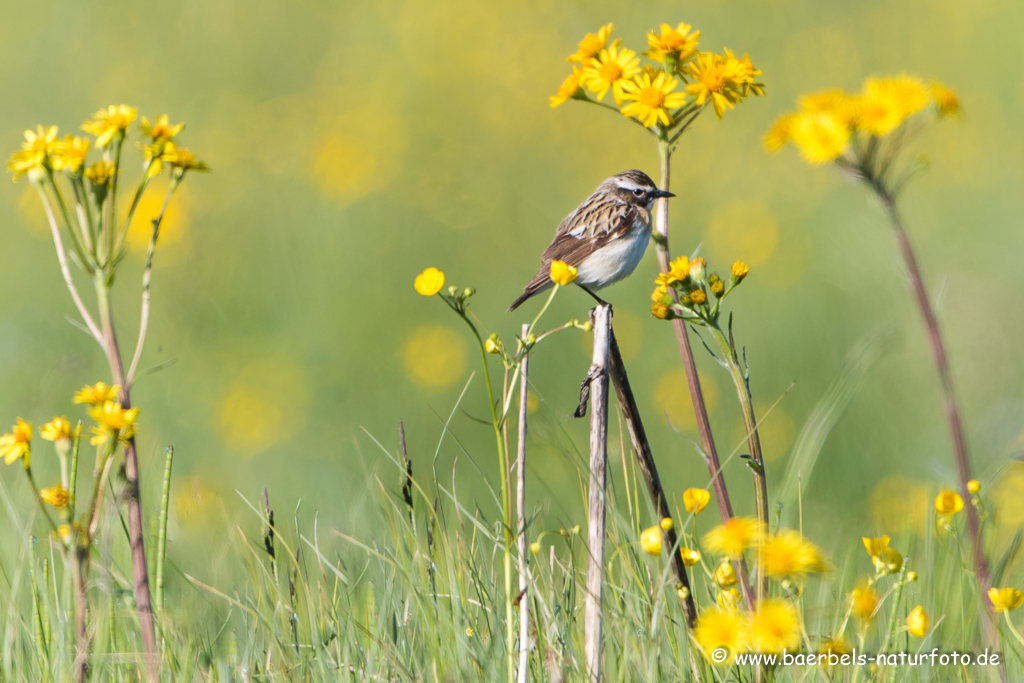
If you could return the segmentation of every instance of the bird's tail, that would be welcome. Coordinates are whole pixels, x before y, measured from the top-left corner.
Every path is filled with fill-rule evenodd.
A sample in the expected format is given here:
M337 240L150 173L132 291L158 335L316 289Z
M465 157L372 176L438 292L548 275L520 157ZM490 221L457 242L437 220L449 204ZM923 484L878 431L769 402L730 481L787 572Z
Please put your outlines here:
M508 313L513 311L530 298L550 288L552 285L548 272L542 270L524 289L523 294L518 297L511 305L508 309Z

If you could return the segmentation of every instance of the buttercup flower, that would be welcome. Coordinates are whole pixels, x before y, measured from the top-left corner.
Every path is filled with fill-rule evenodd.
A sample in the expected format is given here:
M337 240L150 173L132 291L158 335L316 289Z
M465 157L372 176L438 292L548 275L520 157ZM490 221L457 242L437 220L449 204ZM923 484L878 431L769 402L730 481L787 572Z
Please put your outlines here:
M652 79L651 73L643 73L622 85L623 93L622 99L630 102L620 109L624 116L637 118L647 128L659 123L665 126L671 126L674 120L670 110L677 109L685 105L686 93L674 91L679 82L662 70L658 70Z
M665 531L670 531L673 527L673 521L670 517L666 517L661 519L660 524L661 529Z
M683 501L684 507L688 513L698 514L705 509L710 499L710 492L701 488L687 488L683 494Z
M552 281L556 284L562 286L566 286L572 283L577 278L577 269L573 266L569 265L562 261L558 260L553 260L550 266L550 276Z
M827 569L827 563L823 552L814 544L806 540L797 532L790 530L782 530L769 538L761 545L760 552L763 567L768 576L781 577L811 573L822 572Z
M120 391L120 387L116 385L108 387L105 383L101 381L91 386L85 386L74 395L73 399L73 403L78 404L86 404L96 406L102 405L107 402L115 399L118 395Z
M59 484L39 490L39 494L44 503L48 504L56 508L61 508L67 505L68 501L68 491L62 485Z
M501 347L498 339L496 333L494 333L485 340L485 349L488 354L499 354L501 351Z
M567 59L568 61L586 63L590 60L595 57L606 47L608 39L614 27L613 23L608 23L600 28L597 34L586 34L583 39L579 42L577 51Z
M107 147L117 132L123 134L135 119L137 112L136 108L123 105L111 105L105 109L100 110L94 114L92 121L85 122L82 126L82 130L96 136L95 144L97 148Z
M777 599L766 599L760 603L751 620L751 638L754 651L765 653L770 652L780 653L784 650L797 650L800 645L800 619L796 609L789 601Z
M969 492L976 495L980 492L981 486L979 481L973 479L968 481L967 486Z
M582 80L586 85L587 89L597 94L597 99L602 100L608 90L612 89L614 98L617 105L621 105L623 98L623 89L628 80L640 72L639 61L634 51L627 49L620 49L614 45L609 48L601 51L595 59L591 60L584 70Z
M432 296L438 293L444 285L445 279L444 273L436 268L432 267L428 267L414 279L414 285L415 291L424 296Z
M717 665L722 666L731 665L734 654L746 650L746 640L749 626L744 616L731 610L723 609L712 609L701 615L694 631L694 636L704 653L705 657ZM712 652L720 648L724 648L728 657L722 662L711 660Z
M8 162L8 169L12 172L14 180L31 171L44 169L50 161L50 156L56 147L57 127L51 126L45 129L40 124L34 132L28 129L24 133L24 141L22 145L22 150L14 153Z
M15 425L11 427L11 432L0 436L0 457L4 458L6 464L10 465L19 458L23 458L26 469L30 466L32 430L32 426L19 417Z
M695 565L700 561L701 557L700 553L698 551L685 547L681 547L680 552L683 563L686 567L691 567Z
M992 610L998 613L1011 611L1020 607L1024 602L1024 592L1011 587L999 588L994 587L989 590L987 594L992 605Z
M535 555L539 553L541 546L539 542L535 541L530 544L530 549L531 553Z
M907 631L918 638L923 638L926 634L930 625L930 621L929 617L921 605L917 605L906 618Z
M650 555L658 556L661 552L662 542L662 529L658 526L653 526L642 530L640 538L641 548Z
M76 173L82 168L90 146L90 141L86 138L78 136L66 135L64 141L55 143L53 148L52 161L55 170L62 170L72 173Z
M674 70L695 54L701 31L692 31L692 26L682 22L674 29L668 24L660 24L660 35L651 30L647 35L648 44L650 49L643 54L653 60L665 63L670 70Z
M559 106L569 99L585 99L586 97L581 85L582 71L578 68L574 66L573 73L568 76L559 87L555 95L549 97L549 101L552 108Z
M724 560L716 569L714 574L716 582L723 588L728 588L737 585L737 578L732 563Z
M728 555L734 559L740 557L747 548L755 546L759 543L764 532L761 524L758 520L748 517L732 517L706 534L703 540L706 548L715 553Z
M936 498L935 503L935 508L937 513L943 516L950 516L959 512L963 509L964 501L960 495L950 490L942 491Z

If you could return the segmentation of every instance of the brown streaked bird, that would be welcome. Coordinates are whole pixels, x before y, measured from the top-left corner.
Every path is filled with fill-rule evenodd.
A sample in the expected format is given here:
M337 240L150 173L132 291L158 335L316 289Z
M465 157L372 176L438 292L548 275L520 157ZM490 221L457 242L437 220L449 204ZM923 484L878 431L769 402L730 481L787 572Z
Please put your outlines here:
M659 190L648 175L638 170L629 170L608 178L578 207L561 222L551 243L543 252L541 269L526 286L522 295L514 301L508 310L513 311L528 299L551 288L550 269L551 261L560 260L577 269L576 283L600 303L594 292L619 281L631 274L642 259L651 237L653 205L659 198L676 196L669 192Z

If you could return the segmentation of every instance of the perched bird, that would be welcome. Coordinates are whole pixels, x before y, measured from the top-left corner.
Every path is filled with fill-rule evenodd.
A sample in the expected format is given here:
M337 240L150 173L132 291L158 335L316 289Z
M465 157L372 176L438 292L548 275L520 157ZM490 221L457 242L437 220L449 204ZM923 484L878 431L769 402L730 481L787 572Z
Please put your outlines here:
M541 269L526 286L522 295L513 302L508 311L513 311L529 298L552 287L550 268L552 261L559 260L577 269L576 283L601 303L594 292L623 279L632 273L643 257L651 235L653 205L659 198L676 196L669 192L659 190L648 175L638 170L629 170L608 178L578 207L561 222L551 243L543 252Z

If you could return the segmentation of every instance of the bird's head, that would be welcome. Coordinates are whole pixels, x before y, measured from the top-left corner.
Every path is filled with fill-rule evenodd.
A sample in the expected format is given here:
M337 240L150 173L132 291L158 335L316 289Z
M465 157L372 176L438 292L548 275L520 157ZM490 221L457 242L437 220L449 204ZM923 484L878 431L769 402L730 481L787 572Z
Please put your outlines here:
M644 172L637 170L629 170L611 177L602 183L603 188L624 203L640 206L650 210L657 199L664 197L675 197L673 193L659 190L651 178Z

